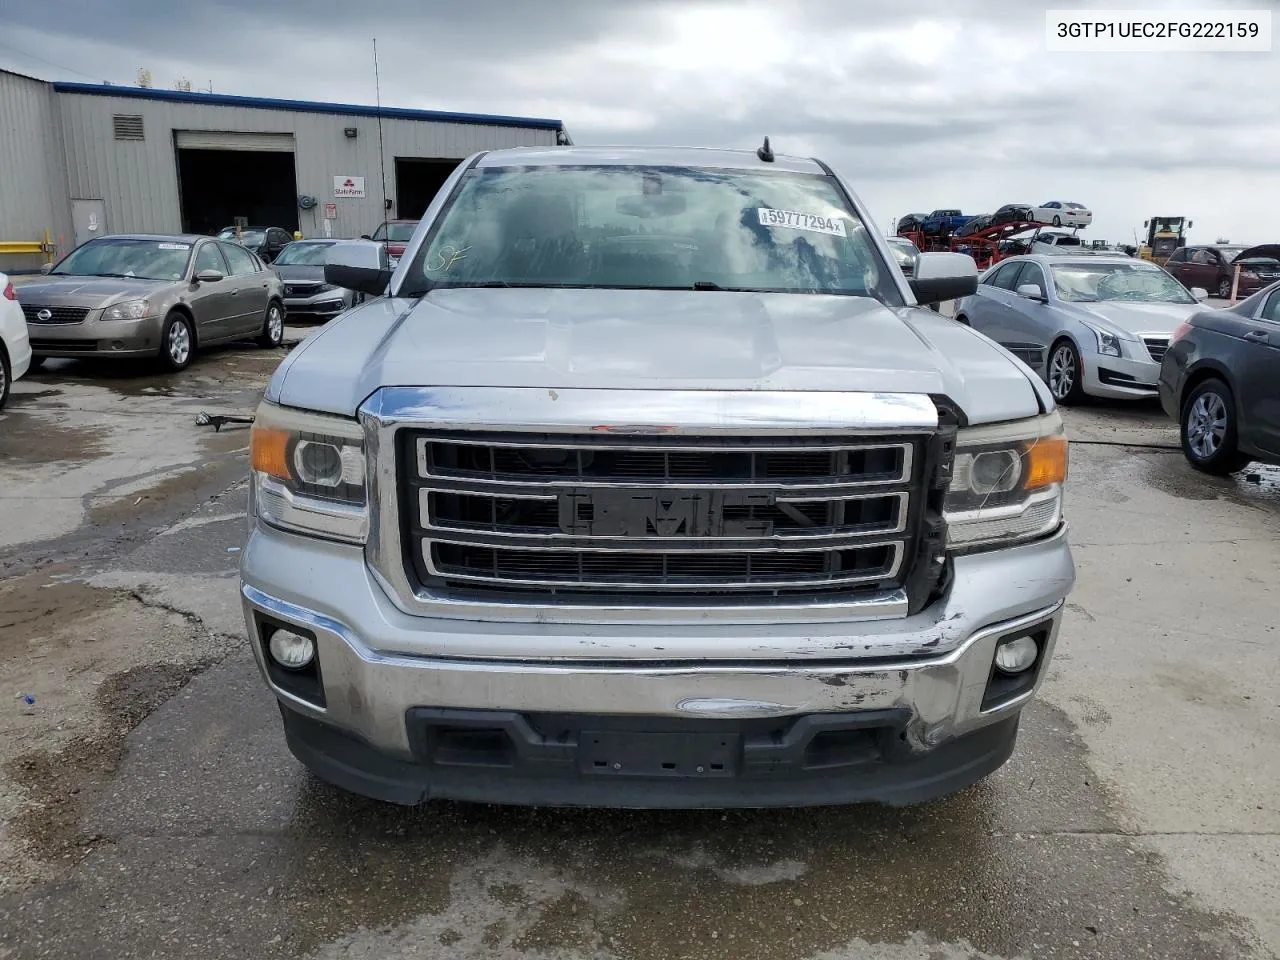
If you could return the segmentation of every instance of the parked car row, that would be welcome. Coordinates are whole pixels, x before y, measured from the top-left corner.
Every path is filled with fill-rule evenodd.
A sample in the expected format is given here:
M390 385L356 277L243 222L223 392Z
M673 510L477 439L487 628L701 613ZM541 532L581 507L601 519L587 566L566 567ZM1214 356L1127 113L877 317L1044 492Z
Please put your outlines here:
M111 235L88 241L42 270L44 277L17 288L0 273L0 406L8 397L12 382L50 358L136 359L153 358L169 371L185 370L200 347L250 338L267 348L282 345L286 315L326 322L364 299L364 295L324 282L324 264L330 248L351 240L333 239L297 240L279 228L228 228L215 237L200 235ZM400 238L402 222L412 228L417 222L401 221L393 232L381 227L382 232Z
M941 208L928 213L911 213L899 219L895 227L897 233L918 232L933 236L937 235L961 237L1005 223L1032 223L1074 228L1088 227L1092 222L1092 212L1081 203L1055 200L1038 206L1022 203L1005 204L990 214L967 215L957 208Z
M1207 289L1187 287L1159 265L1122 255L1065 256L1034 253L1004 259L980 276L977 292L957 302L955 318L1005 347L1044 379L1057 403L1070 406L1091 397L1115 399L1159 399L1165 411L1179 423L1184 453L1192 466L1210 473L1232 473L1255 459L1280 464L1280 400L1274 385L1280 381L1280 278L1225 311L1206 307Z

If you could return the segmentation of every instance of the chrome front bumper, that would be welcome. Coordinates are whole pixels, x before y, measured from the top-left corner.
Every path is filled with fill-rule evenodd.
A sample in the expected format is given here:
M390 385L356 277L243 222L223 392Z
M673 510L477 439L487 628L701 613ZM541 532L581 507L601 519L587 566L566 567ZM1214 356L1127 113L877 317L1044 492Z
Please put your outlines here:
M255 524L242 555L242 600L252 648L268 685L289 710L344 730L382 753L407 760L414 756L406 712L421 707L544 713L607 714L678 718L782 717L854 710L900 710L908 715L903 734L920 751L1015 715L1038 688L1055 643L1063 605L1076 577L1065 531L1036 544L957 558L948 596L916 616L862 621L746 623L709 620L705 623L631 622L595 624L471 620L410 615L400 610L370 573L361 548L295 536ZM267 673L262 636L263 622L299 626L315 635L325 703L321 706L283 690ZM994 706L983 706L997 640L1007 633L1039 625L1048 631L1034 687Z

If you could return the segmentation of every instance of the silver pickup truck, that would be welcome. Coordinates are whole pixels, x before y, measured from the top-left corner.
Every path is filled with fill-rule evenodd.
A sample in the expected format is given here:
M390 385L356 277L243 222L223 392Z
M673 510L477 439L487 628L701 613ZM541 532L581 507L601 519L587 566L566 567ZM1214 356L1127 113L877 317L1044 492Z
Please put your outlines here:
M325 267L325 281L372 296L293 350L275 374L253 424L250 533L242 555L242 598L252 650L279 705L290 751L324 781L403 805L439 798L518 804L638 807L756 807L860 802L915 803L960 789L997 770L1013 752L1021 712L1043 681L1075 574L1062 509L1068 446L1051 396L1038 377L995 343L924 306L972 293L977 271L968 256L922 253L909 280L848 184L821 161L775 155L762 150L535 148L480 153L462 163L434 200L395 269L378 243L336 244Z

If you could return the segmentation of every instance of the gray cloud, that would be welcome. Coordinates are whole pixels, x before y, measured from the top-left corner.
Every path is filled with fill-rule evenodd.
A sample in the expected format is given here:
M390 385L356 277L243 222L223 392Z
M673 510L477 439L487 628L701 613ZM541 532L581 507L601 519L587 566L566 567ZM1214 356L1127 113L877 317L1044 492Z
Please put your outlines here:
M1258 175L1280 149L1280 105L1273 96L1274 55L1049 55L1044 48L1044 10L1065 5L1047 0L918 0L909 5L867 0L557 0L554 4L507 0L453 3L388 0L362 5L343 0L213 0L196 6L151 0L84 0L44 5L1 0L7 29L0 43L84 73L129 84L138 66L150 67L159 86L184 77L229 93L364 102L374 99L370 38L378 36L383 101L388 104L560 117L578 142L696 144L752 147L767 133L778 149L820 153L849 173L882 210L961 204L987 209L1009 200L1039 202L1064 191L1093 205L1107 230L1121 234L1159 203L1178 210L1212 196L1224 233L1255 229L1250 212L1280 198ZM44 76L76 77L0 49L0 62ZM1237 9L1242 3L1132 0L1133 6ZM1115 4L1094 0L1071 6L1107 10ZM1195 208L1197 222L1213 224L1213 213Z

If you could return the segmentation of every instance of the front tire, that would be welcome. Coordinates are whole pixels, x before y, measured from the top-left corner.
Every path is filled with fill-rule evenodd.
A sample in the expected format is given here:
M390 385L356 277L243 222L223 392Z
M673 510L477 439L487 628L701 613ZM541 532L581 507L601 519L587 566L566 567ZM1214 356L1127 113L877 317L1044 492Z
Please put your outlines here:
M0 346L0 409L3 409L7 401L11 391L12 375L10 362L6 351Z
M1192 467L1202 472L1219 476L1224 476L1240 471L1252 461L1239 451L1234 399L1229 387L1220 379L1212 378L1199 383L1184 401L1180 421L1181 442L1184 455Z
M268 306L264 322L263 329L256 342L263 348L279 348L283 342L284 312L279 303L272 300Z
M1064 338L1056 342L1051 349L1046 368L1046 377L1049 388L1057 403L1067 406L1079 404L1086 398L1083 386L1083 366L1077 349L1071 340Z
M195 352L195 337L191 322L184 314L174 311L168 315L163 329L160 359L162 366L170 372L179 372L187 368L190 364Z
M1061 216L1055 215L1052 222L1053 226L1057 227L1061 227L1062 223Z

